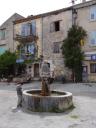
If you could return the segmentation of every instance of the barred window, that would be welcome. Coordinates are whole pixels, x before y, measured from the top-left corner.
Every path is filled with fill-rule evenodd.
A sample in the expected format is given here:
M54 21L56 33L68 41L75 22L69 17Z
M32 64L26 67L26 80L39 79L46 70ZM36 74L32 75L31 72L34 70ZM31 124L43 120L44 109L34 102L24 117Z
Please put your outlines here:
M54 42L53 45L53 53L60 53L60 45L59 47L60 43L61 42Z

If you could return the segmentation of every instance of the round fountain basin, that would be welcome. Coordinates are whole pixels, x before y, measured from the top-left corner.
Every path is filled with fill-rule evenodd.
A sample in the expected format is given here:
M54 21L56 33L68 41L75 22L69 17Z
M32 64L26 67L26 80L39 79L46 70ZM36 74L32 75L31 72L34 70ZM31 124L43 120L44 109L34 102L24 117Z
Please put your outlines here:
M49 96L41 96L40 94L41 90L27 90L23 91L23 102L22 104L24 109L33 111L42 112L49 112L62 111L62 112L69 108L73 105L72 98L72 93L68 92L64 92L53 90L55 91L51 91L51 95Z

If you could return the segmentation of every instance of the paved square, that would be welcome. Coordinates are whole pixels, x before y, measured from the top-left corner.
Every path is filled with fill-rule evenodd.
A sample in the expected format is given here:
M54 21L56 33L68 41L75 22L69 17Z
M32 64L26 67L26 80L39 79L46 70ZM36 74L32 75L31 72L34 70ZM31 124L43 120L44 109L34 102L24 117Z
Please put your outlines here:
M22 110L14 111L14 109L12 108L16 107L17 101L16 90L15 92L16 85L13 84L9 85L8 85L4 83L0 83L0 128L96 128L96 86L95 82L93 85L92 83L88 84L65 84L55 83L51 85L51 89L60 90L69 91L73 93L73 100L75 107L73 110L65 112L66 113L48 113L30 112L32 113L23 112ZM35 82L28 84L24 84L23 89L23 90L31 88L39 88L41 87L40 82Z

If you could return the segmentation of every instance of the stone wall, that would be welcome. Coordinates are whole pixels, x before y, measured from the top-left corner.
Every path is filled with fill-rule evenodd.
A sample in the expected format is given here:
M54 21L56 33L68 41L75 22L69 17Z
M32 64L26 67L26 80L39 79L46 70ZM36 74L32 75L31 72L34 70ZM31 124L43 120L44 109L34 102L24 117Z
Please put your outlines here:
M6 50L10 50L12 53L14 50L14 46L13 33L14 33L13 28L13 22L14 20L22 18L23 17L18 14L16 13L14 14L0 26L0 29L5 29L5 39L4 40L0 40L0 44L1 46L0 47L4 46L5 48L6 46Z
M86 30L87 34L87 38L85 40L84 47L83 45L82 49L85 53L88 57L89 56L86 60L86 57L85 60L83 64L86 66L87 66L88 71L87 72L86 81L90 81L91 82L96 81L96 73L91 73L90 70L90 64L92 63L96 63L96 60L92 61L91 58L92 53L93 55L96 54L96 44L94 45L93 45L90 43L91 39L90 41L91 33L92 31L96 31L96 20L93 20L93 22L90 18L90 11L91 7L93 7L94 5L91 6L88 6L81 9L82 8L77 9L77 15L78 13L77 18L77 23L80 27L81 26ZM96 2L95 0L94 2ZM95 6L96 7L96 4Z
M38 38L36 42L35 42L38 47L38 56L39 58L41 54L42 56L42 19L40 18L36 19L34 19L36 22L36 35ZM21 30L22 24L31 23L32 21L33 20L28 20L28 21L16 24L15 26L14 24L14 37L16 37L16 34L20 35L21 34ZM17 45L20 43L21 42L19 42L15 40L14 43L14 49L16 50ZM27 42L26 41L26 43L27 43Z
M66 11L59 13L56 15L50 15L43 18L43 43L42 41L43 47L43 55L45 60L52 60L55 67L55 75L58 76L62 75L66 75L67 70L66 69L64 66L64 59L62 55L61 47L64 39L66 38L68 29L72 26L72 16L71 11ZM60 21L60 31L50 32L50 25L53 21L54 22L56 21ZM60 43L59 48L60 46L60 53L53 53L53 44L54 42L58 42Z

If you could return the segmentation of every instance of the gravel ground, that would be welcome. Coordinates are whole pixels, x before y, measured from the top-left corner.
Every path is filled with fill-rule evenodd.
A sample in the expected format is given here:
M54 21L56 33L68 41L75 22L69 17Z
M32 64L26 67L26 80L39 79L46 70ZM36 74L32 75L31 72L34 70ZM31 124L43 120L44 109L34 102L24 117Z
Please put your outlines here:
M21 111L20 109L16 110L13 108L16 107L17 99L16 93L15 88L16 90L16 85L12 84L8 85L5 83L0 83L0 128L42 128L96 128L96 88L96 84L94 83L90 83L84 84L86 83L69 84L65 84L55 83L51 85L50 86L51 89L68 91L73 93L73 100L75 108L73 110L67 111L63 113L48 113L42 112L44 113L34 112L29 113ZM33 88L40 88L41 86L40 82L34 82L32 83L23 85L23 90Z

